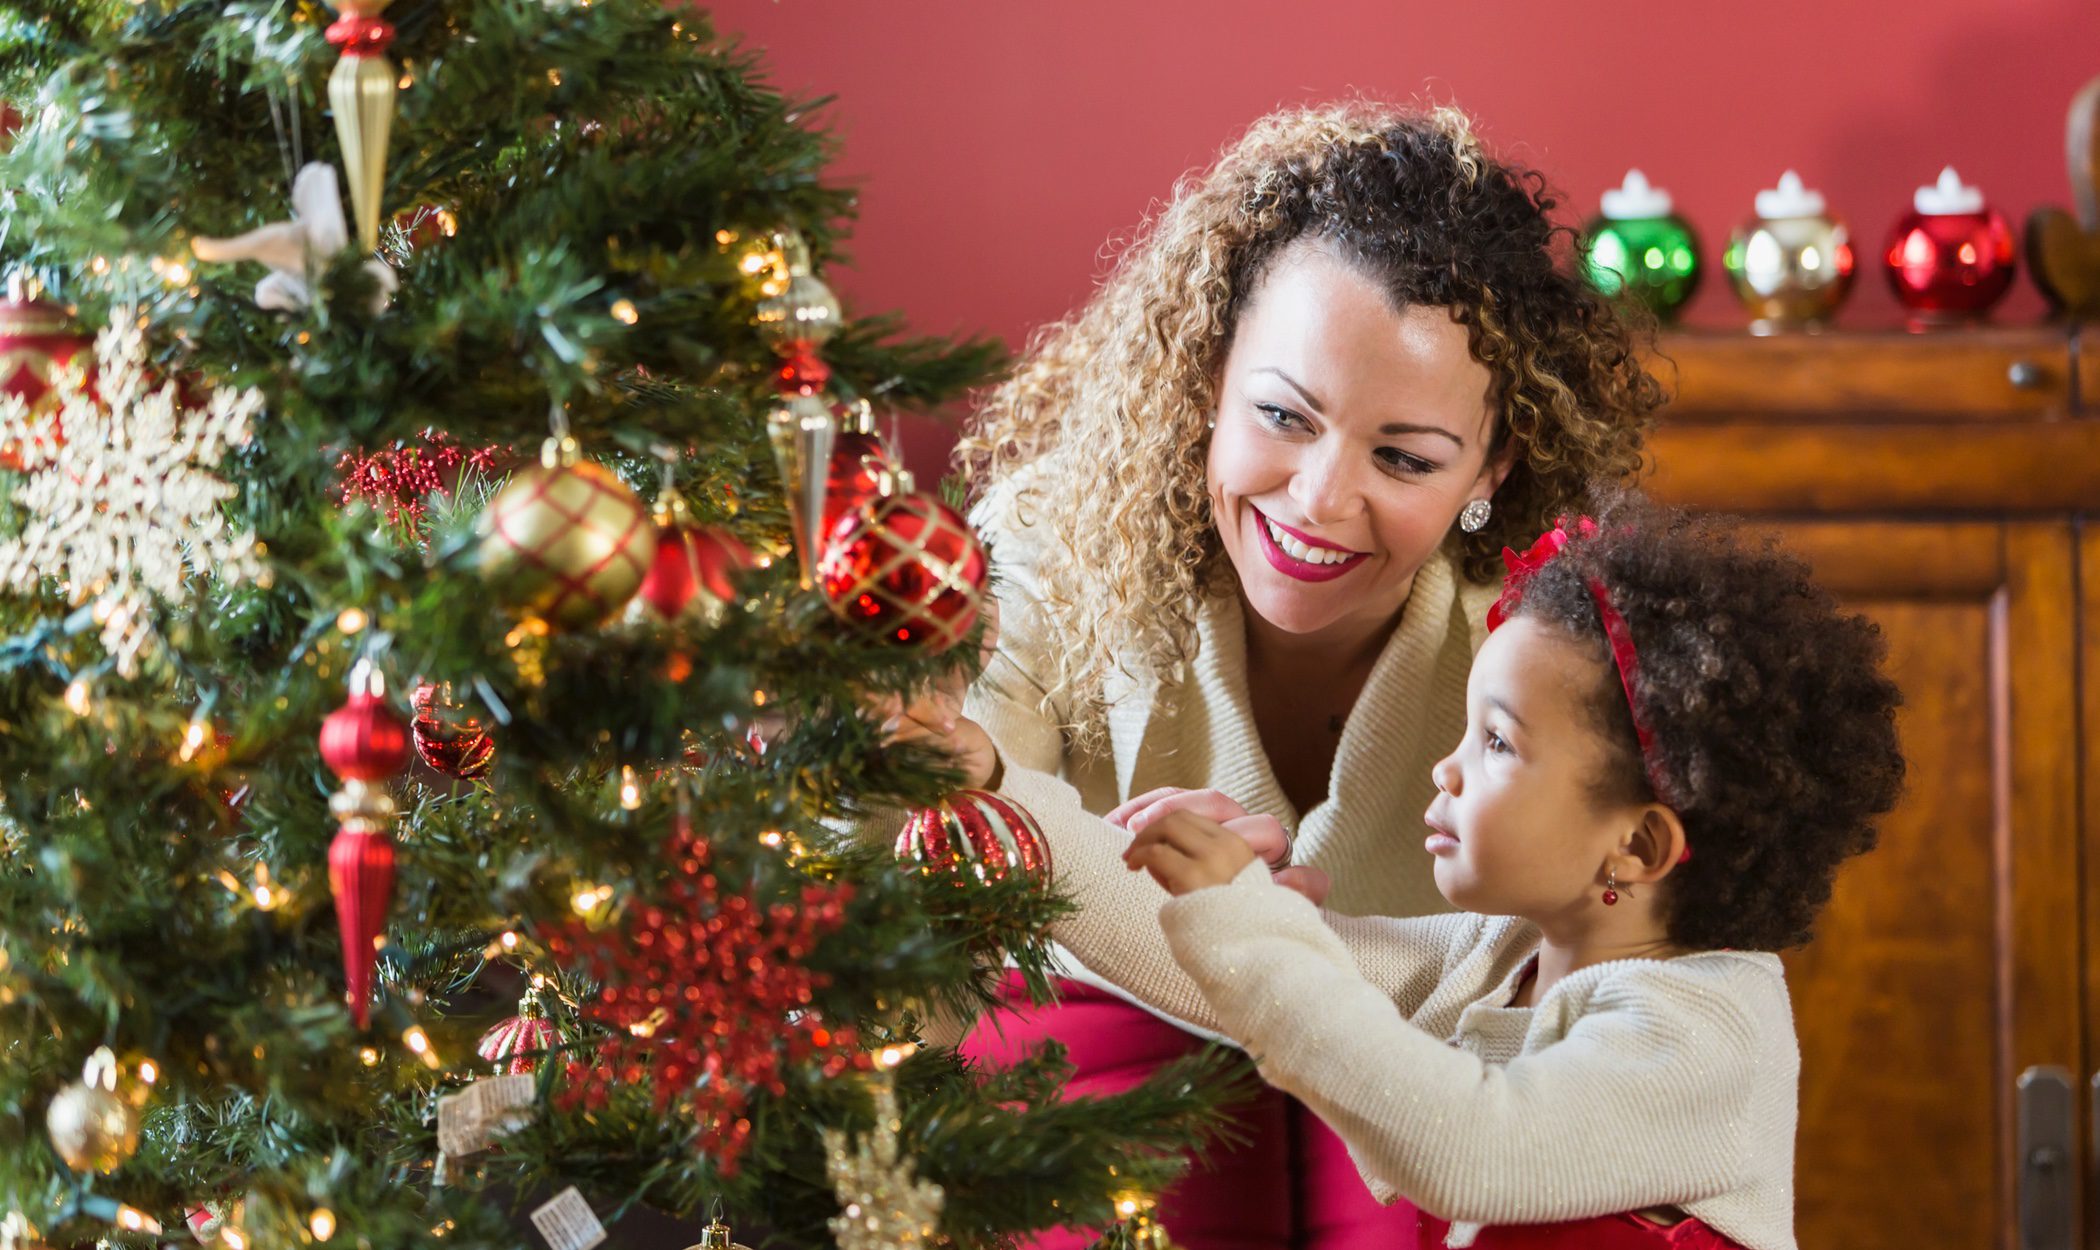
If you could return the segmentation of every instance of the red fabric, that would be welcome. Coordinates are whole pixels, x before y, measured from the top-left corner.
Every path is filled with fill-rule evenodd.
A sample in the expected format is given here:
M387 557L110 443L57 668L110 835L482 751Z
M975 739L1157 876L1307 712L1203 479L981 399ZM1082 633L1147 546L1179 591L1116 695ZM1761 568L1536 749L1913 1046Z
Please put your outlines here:
M1301 1104L1278 1091L1267 1088L1236 1111L1235 1124L1246 1144L1211 1150L1180 1183L1161 1196L1157 1215L1174 1242L1187 1250L1414 1250L1417 1215L1405 1202L1383 1208L1370 1196L1339 1138ZM1068 1096L1113 1094L1136 1085L1163 1063L1201 1047L1202 1041L1111 995L1074 982L1059 981L1060 1002L1041 1008L1031 1005L1019 975L1010 973L1001 993L1006 1006L980 1022L961 1047L964 1054L981 1063L1009 1065L1051 1039L1064 1043L1075 1069ZM1085 1250L1099 1231L1059 1230L1043 1232L1027 1243L1036 1250Z
M1178 1185L1161 1196L1158 1215L1171 1239L1186 1250L1434 1250L1442 1245L1450 1224L1420 1212L1404 1200L1383 1207L1372 1198L1340 1138L1299 1101L1267 1087L1234 1117L1246 1145L1211 1151ZM1002 988L1003 1007L979 1022L960 1049L976 1062L1004 1066L1020 1059L1049 1039L1064 1042L1076 1074L1066 1089L1070 1096L1106 1095L1133 1087L1164 1062L1199 1048L1202 1041L1109 994L1071 981L1058 981L1061 1001L1042 1008L1031 1005L1019 974L1010 972ZM1694 1219L1666 1228L1634 1214L1542 1225L1493 1226L1483 1230L1473 1245L1479 1250L1742 1250L1738 1245ZM1041 1233L1026 1243L1032 1250L1086 1250L1100 1230L1056 1230Z
M1694 1218L1667 1227L1630 1213L1548 1224L1493 1226L1483 1229L1473 1243L1474 1250L1744 1250L1740 1245ZM1423 1214L1419 1233L1423 1247L1440 1246L1449 1223Z

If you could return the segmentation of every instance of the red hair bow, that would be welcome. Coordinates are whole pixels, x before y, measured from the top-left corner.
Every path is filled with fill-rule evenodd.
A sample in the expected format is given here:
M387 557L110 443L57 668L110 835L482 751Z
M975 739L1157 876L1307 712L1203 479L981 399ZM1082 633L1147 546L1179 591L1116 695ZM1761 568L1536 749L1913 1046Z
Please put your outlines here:
M1527 550L1520 554L1507 547L1503 548L1502 557L1507 570L1502 593L1487 612L1487 629L1492 632L1501 626L1514 612L1522 596L1522 587L1529 577L1550 562L1572 538L1566 528L1567 520L1564 516L1549 530L1541 534ZM1597 531L1596 522L1584 515L1577 519L1577 531L1586 537Z

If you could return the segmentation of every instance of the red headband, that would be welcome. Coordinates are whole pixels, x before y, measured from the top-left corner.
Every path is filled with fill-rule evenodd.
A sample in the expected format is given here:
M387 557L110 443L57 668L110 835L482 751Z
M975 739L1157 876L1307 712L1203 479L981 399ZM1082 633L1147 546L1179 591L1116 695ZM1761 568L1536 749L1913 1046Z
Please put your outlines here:
M1592 577L1586 583L1595 602L1635 730L1645 773L1659 799L1667 794L1655 761L1653 735L1639 714L1635 698L1638 658L1630 628L1622 614L1612 605L1602 580ZM1502 553L1507 570L1502 594L1487 612L1487 625L1490 633L1506 622L1521 601L1524 584L1551 560L1572 540L1563 517L1552 529L1543 534L1522 555L1506 547ZM1598 527L1590 517L1577 518L1577 530L1584 538L1595 533ZM1680 862L1689 860L1691 852L1687 845Z

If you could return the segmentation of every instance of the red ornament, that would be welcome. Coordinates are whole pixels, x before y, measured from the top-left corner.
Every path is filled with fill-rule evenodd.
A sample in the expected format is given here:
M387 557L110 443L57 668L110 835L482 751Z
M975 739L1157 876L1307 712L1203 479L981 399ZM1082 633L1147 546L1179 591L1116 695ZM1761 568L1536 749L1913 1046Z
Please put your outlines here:
M828 469L821 532L827 536L835 531L839 518L855 510L864 502L879 495L884 474L894 473L894 461L884 440L874 431L872 411L864 404L857 404L842 418L833 443Z
M604 987L580 1012L610 1030L591 1061L570 1062L568 1103L601 1106L614 1086L650 1080L659 1112L678 1102L701 1124L700 1149L714 1159L722 1175L733 1175L752 1128L745 1112L754 1092L784 1093L789 1068L810 1064L827 1077L871 1066L850 1028L830 1027L811 1003L828 979L803 963L819 942L843 927L851 886L805 883L796 897L768 903L728 887L713 870L709 843L693 834L681 818L667 849L673 872L660 897L630 902L619 922L597 931L578 921L551 937L550 950Z
M644 578L629 613L652 612L661 619L672 620L690 611L709 624L718 621L724 608L738 598L735 576L756 566L756 559L744 544L722 529L694 524L686 501L674 489L666 488L655 503L657 544L648 574Z
M325 762L344 780L368 783L391 777L406 766L409 756L409 731L387 705L382 693L383 687L377 683L354 690L347 703L324 719L320 734L320 749Z
M320 754L345 783L329 804L341 823L329 851L330 880L337 912L349 1003L359 1028L368 1025L376 946L390 905L394 876L394 853L389 831L394 809L389 795L374 784L402 770L409 756L409 731L383 701L383 683L368 663L360 662L352 672L350 700L325 720L320 733Z
M963 790L913 814L898 837L894 849L899 861L929 875L944 875L960 880L995 881L1019 874L1047 888L1052 873L1050 847L1033 816L1000 794L979 790Z
M413 743L418 757L433 770L464 780L475 780L487 775L495 760L496 743L477 717L461 714L460 706L452 701L450 683L425 683L419 684L411 695Z
M533 1073L538 1056L535 1052L549 1051L559 1043L557 1032L548 1018L538 990L528 990L518 1003L519 1014L492 1027L480 1039L477 1050L480 1057L492 1063L498 1074L527 1075Z
M906 492L865 501L858 509L840 518L825 550L817 577L837 614L897 644L922 647L930 654L942 652L964 640L980 611L989 567L983 548L962 516L928 493Z
M454 493L473 478L499 471L512 456L509 448L492 446L471 450L460 447L443 431L425 430L418 445L398 442L394 448L368 453L357 451L343 453L337 463L342 499L346 505L360 498L380 509L390 522L406 513L415 521L423 520L428 495Z
M348 998L355 1021L361 1029L368 1024L377 944L390 908L394 879L394 848L387 830L346 820L332 841L329 854L329 873L338 919Z
M785 359L775 375L776 389L783 394L813 396L822 392L829 380L831 371L816 351L814 344L799 342L789 345L783 354Z
M1984 204L1980 192L1964 185L1950 167L1935 186L1918 189L1915 209L1895 224L1885 251L1885 269L1891 286L1917 326L1981 317L2009 291L2016 271L2015 238L2004 216Z
M45 300L30 298L23 280L18 274L10 279L7 301L0 303L0 393L25 400L33 415L48 414L58 403L54 390L56 376L87 352L92 340L74 329L64 309ZM20 449L10 444L0 448L0 468L21 469Z

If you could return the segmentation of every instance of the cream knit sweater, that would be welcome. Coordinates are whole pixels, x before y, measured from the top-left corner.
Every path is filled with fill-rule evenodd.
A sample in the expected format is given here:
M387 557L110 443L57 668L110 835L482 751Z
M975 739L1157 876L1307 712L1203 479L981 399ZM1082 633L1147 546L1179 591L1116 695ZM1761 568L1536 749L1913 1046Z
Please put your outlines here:
M1596 965L1561 980L1532 1009L1507 1007L1538 936L1523 922L1443 912L1417 828L1434 790L1428 768L1462 733L1464 684L1493 590L1462 585L1441 553L1419 571L1405 613L1342 732L1328 798L1301 819L1284 797L1257 740L1246 693L1243 626L1235 599L1206 603L1191 679L1175 689L1137 678L1112 693L1107 757L1070 756L1055 714L1038 709L1045 647L1025 531L999 542L1001 649L965 704L1000 749L1004 792L1035 814L1049 843L1057 882L1081 907L1053 930L1078 975L1181 1023L1243 1043L1272 1083L1299 1096L1343 1136L1382 1201L1400 1194L1454 1222L1450 1244L1467 1245L1479 1224L1554 1221L1673 1204L1753 1250L1792 1250L1792 1182L1798 1055L1781 965L1771 954L1731 953ZM1213 787L1296 830L1295 861L1324 867L1336 882L1326 914L1271 882L1257 863L1230 886L1175 899L1119 859L1129 837L1099 817L1127 796L1159 786Z

